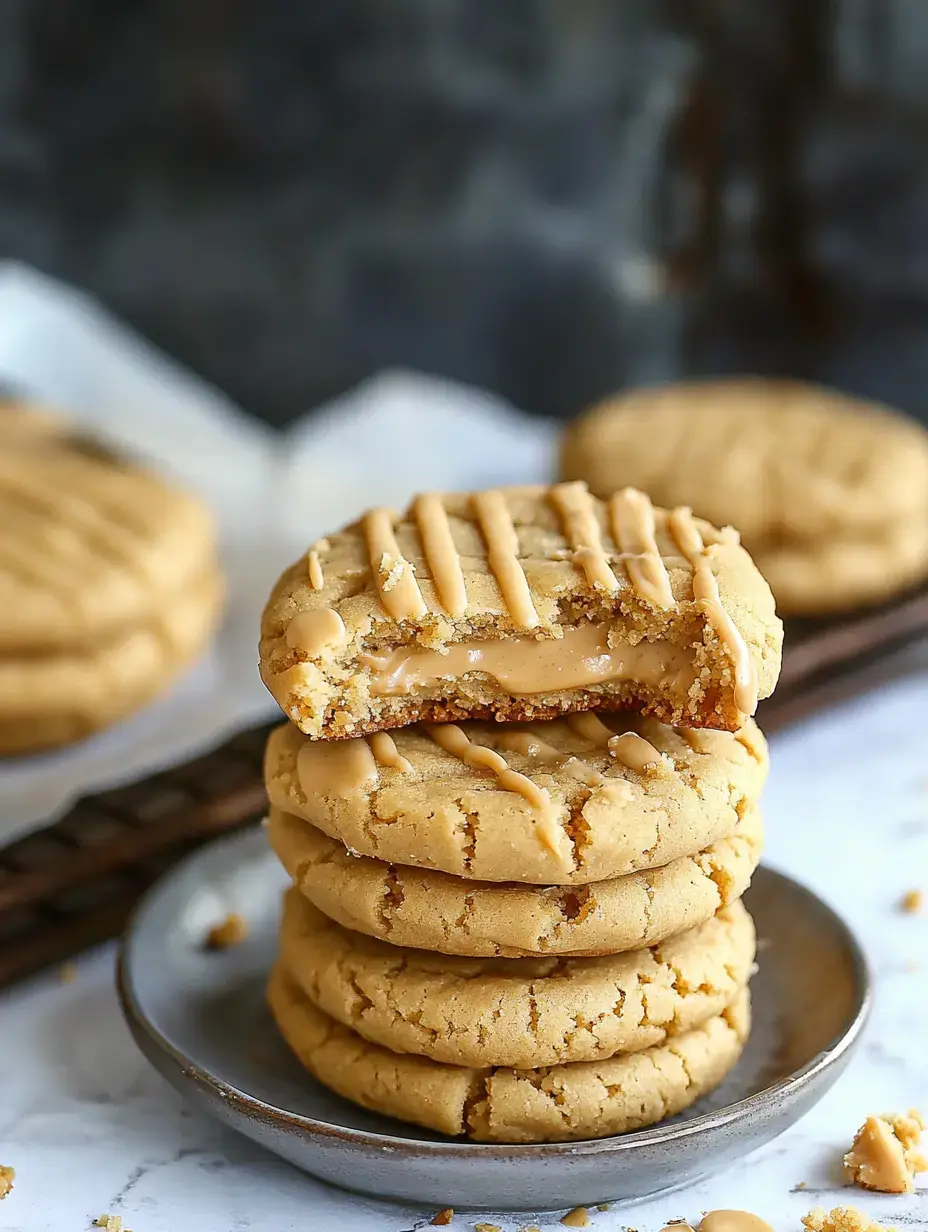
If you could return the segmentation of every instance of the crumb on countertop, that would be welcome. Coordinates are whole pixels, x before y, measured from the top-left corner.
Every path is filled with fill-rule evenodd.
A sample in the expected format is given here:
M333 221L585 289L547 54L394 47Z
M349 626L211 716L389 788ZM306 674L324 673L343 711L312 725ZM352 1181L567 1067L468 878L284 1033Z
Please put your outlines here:
M236 912L230 912L224 920L210 928L206 941L207 949L224 949L240 944L248 935L248 925L243 916Z
M502 1232L502 1229L498 1225L486 1223L477 1223L475 1226L475 1232Z
M918 1110L910 1110L907 1115L870 1116L858 1130L851 1148L844 1157L844 1168L849 1180L864 1188L889 1193L911 1193L914 1189L914 1177L916 1173L928 1170L928 1160L919 1149L922 1131L926 1128L925 1122Z
M0 1165L0 1200L6 1197L12 1190L15 1177L15 1171L12 1167Z
M888 1228L871 1219L868 1215L854 1207L836 1207L829 1211L822 1208L815 1208L800 1220L808 1232L896 1232L895 1228Z
M110 1214L101 1214L94 1222L94 1226L105 1230L105 1232L131 1232L131 1229L123 1227L121 1216Z
M560 1222L565 1226L579 1228L586 1228L589 1224L589 1213L587 1207L577 1206L563 1216Z
M454 1214L454 1210L450 1207L446 1207L437 1212L430 1222L434 1226L446 1226L451 1223L452 1218Z
M914 914L920 912L924 905L924 892L919 889L911 889L904 894L900 901L900 909L905 913Z

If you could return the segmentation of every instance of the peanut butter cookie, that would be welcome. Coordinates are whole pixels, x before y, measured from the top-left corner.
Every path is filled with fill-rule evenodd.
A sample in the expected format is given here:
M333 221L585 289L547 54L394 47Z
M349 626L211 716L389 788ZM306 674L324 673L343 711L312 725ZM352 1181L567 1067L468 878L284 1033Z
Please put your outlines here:
M740 902L722 909L705 924L654 947L614 956L587 958L469 959L404 948L344 929L317 910L295 887L286 894L281 937L280 965L297 986L322 1010L372 1043L453 1065L534 1067L595 1060L652 1047L693 1028L722 1012L750 978L755 948L753 923Z
M24 752L70 742L114 722L157 694L204 645L216 624L222 588L216 563L212 519L201 503L130 463L81 449L63 432L24 429L28 416L19 416L19 426L2 426L7 411L0 410L0 753Z
M672 728L642 716L580 713L531 725L479 723L423 725L341 741L312 741L288 724L271 734L265 761L265 780L272 805L304 819L360 854L480 880L579 885L662 865L700 850L730 832L757 799L767 773L766 743L752 719L737 733Z
M738 379L673 385L631 392L596 406L567 429L562 446L561 473L565 479L584 479L602 497L627 484L643 488L659 503L688 505L717 525L734 524L774 592L781 613L813 615L879 601L928 575L928 431L900 414L825 389L790 381Z
M592 709L639 709L667 722L737 730L773 688L779 671L781 630L767 585L732 531L721 532L682 509L656 510L642 493L626 490L603 502L591 497L583 484L419 496L400 518L385 509L371 510L357 524L318 542L279 579L265 611L260 649L262 678L289 718L312 738L342 738L428 721L474 718L527 720Z
M340 1095L374 1111L450 1135L495 1142L536 1142L578 1140L603 1137L646 1126L683 1110L722 1080L739 1058L750 1027L749 998L745 989L721 1014L659 1046L609 1059L526 1069L468 1067L442 1064L424 1057L397 1054L363 1039L322 1012L278 966L270 976L268 1001L282 1035L304 1066L320 1081Z
M611 954L650 946L705 922L742 895L761 856L762 826L757 810L748 813L731 834L694 855L679 858L664 867L581 886L533 886L470 881L440 872L405 867L353 854L302 819L271 808L268 832L271 844L294 883L316 907L345 928L384 939L394 945L469 956L508 957Z

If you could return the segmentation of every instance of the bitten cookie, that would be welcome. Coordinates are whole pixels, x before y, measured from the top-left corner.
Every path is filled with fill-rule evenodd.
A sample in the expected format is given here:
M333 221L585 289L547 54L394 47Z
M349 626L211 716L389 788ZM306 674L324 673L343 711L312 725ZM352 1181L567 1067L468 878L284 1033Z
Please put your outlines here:
M773 688L779 671L782 632L768 587L732 530L723 532L681 510L655 509L643 494L627 489L604 502L592 498L583 484L570 484L446 495L422 494L400 518L385 509L373 509L356 524L315 544L276 584L264 614L260 652L261 676L289 719L313 738L342 738L427 721L481 718L512 720L547 718L571 711L635 709L672 723L737 730Z
M272 805L301 817L360 854L486 881L581 884L660 866L699 851L730 832L757 800L769 766L765 741L752 719L738 733L676 729L637 715L608 716L583 713L531 725L473 723L419 726L340 741L311 741L289 724L271 734L265 761L265 780Z
M587 885L540 887L470 881L439 872L405 867L355 855L304 820L271 808L268 832L272 846L296 886L318 909L343 926L403 946L452 954L514 958L538 955L586 955L611 954L652 945L709 920L719 910L742 896L760 859L763 827L756 809L739 822L732 834L693 856L682 857L663 867Z
M722 1012L749 980L756 948L752 918L739 902L721 910L709 922L653 948L595 958L468 959L403 948L340 927L316 909L295 887L286 894L281 936L280 965L297 986L322 1010L372 1043L453 1065L534 1067L602 1059L650 1047L697 1027Z
M24 752L70 742L122 718L165 688L183 666L201 650L215 627L223 588L216 563L212 518L200 502L133 465L85 450L59 430L26 431L27 415L4 429L0 412L0 753Z
M271 975L268 991L269 1005L282 1035L299 1060L315 1077L340 1095L367 1108L450 1135L497 1142L543 1142L599 1138L639 1128L678 1113L716 1086L735 1065L750 1030L749 994L743 990L723 1013L670 1041L638 1052L609 1059L530 1069L476 1068L442 1064L427 1058L397 1054L369 1042L334 1021L307 998L279 966Z
M645 489L658 503L685 504L718 525L736 524L746 547L769 582L783 614L816 614L876 602L928 575L928 431L900 414L825 389L790 381L738 379L673 385L631 392L596 406L567 429L562 445L561 472L565 479L585 480L594 492L604 496L627 484Z

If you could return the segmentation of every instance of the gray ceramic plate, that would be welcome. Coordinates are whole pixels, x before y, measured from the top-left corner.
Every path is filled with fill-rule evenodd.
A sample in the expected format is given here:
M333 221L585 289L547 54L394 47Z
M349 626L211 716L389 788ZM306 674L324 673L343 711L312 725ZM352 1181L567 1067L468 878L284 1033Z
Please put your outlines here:
M845 1067L869 1010L869 978L860 949L844 923L810 892L783 875L761 868L746 899L761 937L758 973L752 983L755 1028L741 1061L722 1087L679 1117L654 1128L602 1140L541 1146L472 1144L441 1137L364 1111L330 1093L300 1068L278 1036L263 1002L263 984L274 954L279 898L286 881L261 832L249 831L203 848L160 881L138 909L124 941L119 974L121 1002L135 1039L152 1063L193 1103L303 1169L336 1184L375 1195L440 1206L538 1210L613 1200L632 1200L695 1181L765 1143L797 1120L826 1092ZM221 952L204 952L203 939L209 928L233 910L245 915L251 928L246 942Z

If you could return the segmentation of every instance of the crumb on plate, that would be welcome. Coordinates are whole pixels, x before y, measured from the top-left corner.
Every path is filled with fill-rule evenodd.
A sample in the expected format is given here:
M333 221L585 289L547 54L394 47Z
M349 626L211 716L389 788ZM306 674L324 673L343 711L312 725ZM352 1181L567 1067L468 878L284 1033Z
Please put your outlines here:
M236 912L231 912L219 923L210 928L206 939L207 949L224 949L240 944L248 936L248 925L243 916Z

